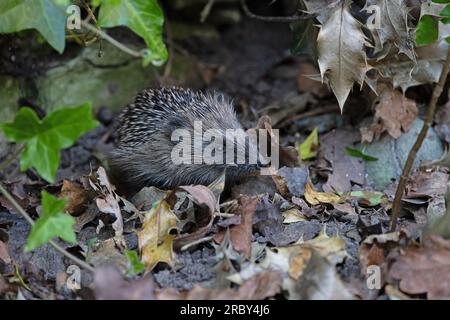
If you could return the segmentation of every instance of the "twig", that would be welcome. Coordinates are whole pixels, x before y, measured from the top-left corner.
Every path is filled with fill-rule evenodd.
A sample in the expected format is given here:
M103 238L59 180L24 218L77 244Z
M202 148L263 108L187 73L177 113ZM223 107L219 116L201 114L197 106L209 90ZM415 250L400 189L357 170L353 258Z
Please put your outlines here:
M440 78L433 91L431 99L429 103L427 117L417 138L413 146L410 151L401 176L400 177L394 200L392 209L392 213L390 227L392 233L396 230L397 220L401 205L401 201L409 174L412 168L417 153L422 145L428 131L433 120L437 102L442 93L450 68L450 49L441 73Z
M203 23L204 23L207 17L208 17L215 2L215 0L209 0L206 4L201 12L200 17L200 22Z
M70 259L78 265L83 268L93 273L95 270L94 268L85 262L70 253L61 247L56 243L52 240L50 240L49 243L52 247L65 256ZM14 198L4 187L0 181L0 191L5 197L14 207L25 219L31 226L34 225L34 221L22 207L18 204Z
M180 251L184 251L193 246L201 243L209 241L213 239L213 236L208 236L196 240L187 244L182 247L181 247Z
M316 15L314 14L301 15L301 16L298 15L282 17L278 16L260 16L255 14L250 11L247 5L246 0L241 0L241 5L244 12L247 16L251 18L269 22L277 22L288 23L295 22L303 20L305 20L316 17Z
M110 43L115 46L122 51L134 57L138 58L142 58L146 55L141 51L137 51L129 48L121 43L110 36L105 32L86 22L82 20L81 25L86 29L92 32L93 32Z
M327 114L332 112L339 111L338 107L334 105L330 106L327 106L318 108L296 115L290 117L279 124L278 127L282 127L289 124L291 122L310 117L317 116L323 114Z

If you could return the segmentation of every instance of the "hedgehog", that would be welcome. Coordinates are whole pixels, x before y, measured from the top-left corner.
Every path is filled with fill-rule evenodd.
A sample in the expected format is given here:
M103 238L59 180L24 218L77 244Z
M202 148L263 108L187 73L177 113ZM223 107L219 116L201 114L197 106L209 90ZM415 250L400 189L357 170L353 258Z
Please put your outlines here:
M219 93L205 93L176 87L164 88L146 89L137 95L134 102L126 107L118 117L117 144L110 158L111 170L115 181L128 190L137 191L146 186L153 186L163 189L171 189L183 185L209 185L225 174L227 186L244 176L257 174L262 166L256 143L243 128L238 120L231 100ZM173 132L180 129L190 134L192 153L191 161L180 162L174 161L173 152L179 141L174 141ZM198 144L193 140L198 130L203 134L208 131L222 138L215 142L217 147L211 154L222 160L212 163L198 157L198 151L204 152L211 141L202 141ZM236 161L238 153L238 143L245 147L245 158L243 162ZM229 149L229 143L234 152L233 161L227 161L226 154ZM258 154L256 163L249 161L249 156L252 152ZM234 129L238 134L232 138L227 135L227 129ZM200 130L197 125L200 121L202 125Z

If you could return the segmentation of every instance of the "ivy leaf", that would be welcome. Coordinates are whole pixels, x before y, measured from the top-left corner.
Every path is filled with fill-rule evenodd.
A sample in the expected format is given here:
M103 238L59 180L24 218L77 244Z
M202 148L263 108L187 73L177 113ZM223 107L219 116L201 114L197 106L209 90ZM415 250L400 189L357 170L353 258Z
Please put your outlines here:
M416 39L415 39L417 46L425 46L431 44L437 40L439 36L438 20L435 19L431 16L425 14L420 20L417 26L416 31Z
M134 275L142 272L145 270L145 266L140 260L138 255L136 251L126 249L124 253L129 262L130 266L128 270L128 274Z
M317 155L319 147L318 132L317 128L314 128L310 135L306 138L304 142L300 144L299 149L300 156L301 160L308 160L313 158Z
M57 198L53 196L45 191L42 191L42 214L38 220L34 224L29 235L25 248L25 251L30 251L48 242L53 238L58 237L72 244L76 244L76 237L72 227L75 222L75 219L63 211L65 206L66 200Z
M29 29L35 29L47 40L50 45L60 53L64 52L65 42L65 29L66 19L64 11L52 0L34 0L30 1L16 0L0 0L0 33L11 33Z
M450 23L450 5L448 5L440 12L440 16L443 17L441 21L442 23L446 24Z
M157 66L162 65L167 59L168 53L162 39L162 30L164 19L161 9L156 0L116 0L112 1L103 1L99 13L98 26L106 28L121 26L125 26L129 28L144 40L148 49L145 53L145 57L143 61L144 65L151 63Z
M13 122L0 125L6 137L13 142L21 142L25 143L25 149L21 156L21 170L26 170L32 167L46 180L50 182L54 182L57 169L59 165L60 157L60 149L66 148L72 146L79 137L83 134L97 126L97 122L93 118L90 104L84 104L77 107L60 109L48 115L42 120L39 119L33 110L27 107L21 108L17 114Z

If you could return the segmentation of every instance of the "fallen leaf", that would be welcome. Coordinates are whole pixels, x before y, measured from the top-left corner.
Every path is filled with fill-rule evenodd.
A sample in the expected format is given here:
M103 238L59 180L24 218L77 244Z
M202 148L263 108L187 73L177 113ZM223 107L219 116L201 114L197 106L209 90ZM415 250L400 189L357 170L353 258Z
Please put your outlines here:
M191 196L195 204L204 210L199 213L197 211L195 218L197 226L196 230L189 233L183 234L178 235L175 241L176 247L181 247L191 242L201 238L209 231L212 225L215 216L215 212L218 211L218 205L217 200L212 190L208 187L200 185L193 186L182 186L177 189L187 191ZM173 197L170 194L168 197L169 198ZM217 187L215 190L217 191Z
M397 90L394 90L386 86L380 93L378 102L375 113L373 125L372 126L377 127L379 123L381 126L381 133L379 128L376 129L376 134L380 134L386 131L395 139L399 138L403 132L407 132L418 115L418 109L414 100L406 98L402 93Z
M4 241L0 240L0 260L7 264L11 264L12 262L12 260L10 256L9 256L7 243L3 242Z
M230 289L232 288L222 289L212 289L204 288L197 284L190 291L178 292L172 289L164 289L157 293L157 298L160 300L262 300L273 296L279 292L281 288L282 276L278 271L267 271L258 273L241 284L238 290Z
M96 202L98 209L102 212L114 215L116 219L112 225L115 231L116 236L122 235L123 231L123 219L120 208L119 204L116 198L113 194L108 194L103 198L96 198Z
M314 129L311 133L299 146L299 156L303 161L308 160L315 158L319 150L319 145L318 132L317 128L314 128Z
M115 238L111 238L103 241L96 241L92 246L92 251L90 254L90 260L89 262L97 268L102 267L109 265L113 265L121 271L124 272L127 270L127 266L128 262L127 259L118 248Z
M379 10L377 14L379 25L373 24L368 24L368 27L372 34L375 40L375 53L378 53L382 51L386 52L389 51L390 46L393 45L398 48L398 52L406 55L410 60L415 61L416 57L414 50L414 35L411 28L408 25L408 18L410 9L404 0L368 0L363 10L367 10L374 5ZM388 47L387 50L383 50L386 46Z
M145 264L148 271L150 271L160 262L164 262L172 266L174 258L173 247L173 242L176 236L172 232L177 229L177 218L171 209L169 205L165 200L161 200L153 205L152 209L146 213L141 232L137 232L138 240L138 245L141 255L141 261Z
M85 208L89 199L88 194L86 190L76 183L66 179L64 179L63 184L61 188L60 198L63 198L67 200L66 204L64 208L65 211L73 216L77 216L81 214Z
M405 249L404 254L399 257L392 265L390 269L389 274L392 278L400 280L400 289L409 294L427 294L427 299L450 299L450 241L448 241L436 236L430 236L424 240L422 246L411 246Z
M310 181L306 184L305 193L304 195L307 202L312 205L317 205L323 203L327 203L332 204L341 202L341 197L333 193L322 192L318 192L314 190L314 187Z
M360 136L356 130L337 129L330 132L325 135L321 136L320 142L321 148L321 152L326 160L331 163L333 173L328 175L328 179L324 187L325 191L347 192L352 190L352 184L364 185L365 181L365 164L361 159L352 157L347 154L345 148L353 145L360 140Z
M237 214L240 216L241 220L240 224L231 226L230 229L230 242L233 248L238 252L244 253L246 258L251 258L252 242L253 217L259 198L255 197L254 198L244 197L240 197L239 200L239 210Z
M155 300L155 295L154 291L155 287L154 282L151 274L149 273L144 276L129 282L125 281L119 271L115 268L111 266L105 266L107 267L96 268L94 276L94 286L95 296L97 300Z
M301 213L297 208L292 208L283 212L282 215L284 219L283 222L285 224L294 223L302 221L307 221L307 219Z
M302 62L299 66L298 74L297 79L297 87L300 92L305 92L309 93L310 92L314 95L320 98L324 98L330 94L328 87L324 84L310 78L309 76L316 75L320 73L313 64L306 62Z

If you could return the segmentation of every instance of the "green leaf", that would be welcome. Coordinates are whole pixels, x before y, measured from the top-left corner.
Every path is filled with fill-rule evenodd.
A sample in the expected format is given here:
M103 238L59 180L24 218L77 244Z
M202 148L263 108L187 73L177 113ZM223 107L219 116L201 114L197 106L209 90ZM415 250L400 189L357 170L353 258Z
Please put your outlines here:
M442 16L441 22L445 24L446 24L450 23L450 5L447 5L440 13L441 18Z
M58 237L72 244L76 244L76 237L72 227L75 222L75 219L63 211L65 206L66 200L57 198L53 196L45 191L42 191L42 214L34 224L28 237L27 242L25 247L25 251L30 251L48 242L53 238Z
M12 141L25 143L25 149L21 156L21 170L26 170L32 167L46 180L53 183L60 160L60 149L66 148L72 146L79 137L83 134L97 126L97 122L93 118L90 104L84 104L77 107L60 109L50 114L42 120L39 119L33 110L27 107L21 108L17 114L13 122L0 125L4 133L7 138Z
M145 266L141 261L136 251L126 249L124 253L130 264L130 266L127 272L128 274L133 275L138 274L144 271L145 270Z
M164 20L163 13L156 0L111 0L102 2L99 13L98 26L106 28L120 26L125 26L129 28L135 33L145 40L148 51L143 61L146 64L151 63L158 66L163 64L168 59L168 53L166 48L162 39L162 31Z
M434 42L438 39L439 34L438 21L429 15L424 15L420 20L417 26L416 31L416 36L415 41L417 46L423 46L428 45Z
M299 152L301 160L308 160L312 158L316 157L319 147L318 135L318 131L316 127L311 133L299 147Z
M0 0L0 33L11 33L29 29L36 29L48 42L48 43L60 53L64 52L65 42L65 30L66 18L65 13L53 0Z
M432 2L436 3L447 4L445 3L450 3L450 0L432 0Z
M366 161L377 161L378 159L378 158L368 155L363 152L363 150L356 149L348 147L346 147L346 152L348 155L353 157L360 158Z

